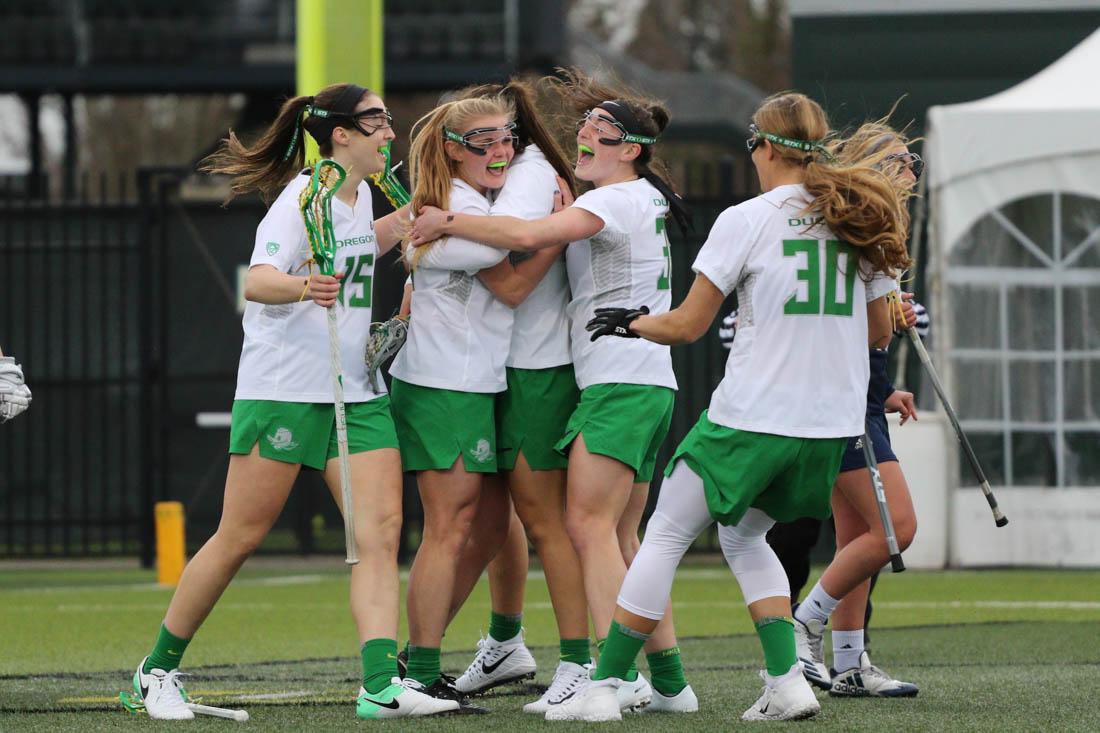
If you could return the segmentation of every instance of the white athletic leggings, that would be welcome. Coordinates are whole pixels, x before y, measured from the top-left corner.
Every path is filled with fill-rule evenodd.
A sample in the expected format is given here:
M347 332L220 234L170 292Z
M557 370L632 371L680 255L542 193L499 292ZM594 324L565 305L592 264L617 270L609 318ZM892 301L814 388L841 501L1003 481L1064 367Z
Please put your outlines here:
M654 620L661 619L670 597L674 574L685 552L700 533L712 524L705 497L703 481L682 461L678 461L671 475L663 482L656 508L647 525L641 548L629 568L617 601L619 606L637 615ZM789 583L781 564L764 537L775 521L762 511L750 507L738 525L719 527L719 539L725 557L741 588L746 605L765 598L790 595Z

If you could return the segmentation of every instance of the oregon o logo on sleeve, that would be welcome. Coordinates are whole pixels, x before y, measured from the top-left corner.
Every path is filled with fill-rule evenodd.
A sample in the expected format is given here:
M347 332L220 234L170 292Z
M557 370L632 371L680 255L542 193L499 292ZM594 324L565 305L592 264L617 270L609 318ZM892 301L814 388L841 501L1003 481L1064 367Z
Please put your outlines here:
M269 256L274 256L278 252L280 248L280 244L273 241L269 241L266 245L266 251Z

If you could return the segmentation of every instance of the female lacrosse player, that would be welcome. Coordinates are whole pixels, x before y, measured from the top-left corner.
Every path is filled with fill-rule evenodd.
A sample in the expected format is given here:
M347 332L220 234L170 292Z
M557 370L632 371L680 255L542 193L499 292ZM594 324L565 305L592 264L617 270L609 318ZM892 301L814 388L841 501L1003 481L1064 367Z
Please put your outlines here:
M534 659L523 643L521 624L528 551L524 529L529 534L543 565L559 631L560 661L549 689L540 699L523 707L526 712L544 713L547 705L571 692L586 675L590 657L587 610L580 564L564 526L566 459L553 449L579 399L569 345L569 322L565 312L570 294L563 258L556 257L541 280L514 277L515 266L528 256L516 254L477 274L480 281L501 301L515 309L506 369L508 388L496 396L498 475L486 478L471 536L462 557L451 608L452 617L466 599L488 561L492 610L487 637L480 642L476 657L455 683L460 692L476 693L535 672ZM536 88L517 78L504 85L483 85L458 92L458 99L500 95L514 104L518 152L508 168L507 180L490 207L490 215L537 219L553 213L556 191L572 204L573 173L558 145L543 123L535 103ZM509 495L519 519L507 524L502 518L510 514ZM507 541L500 534L507 527Z
M484 475L498 471L493 395L507 388L505 364L512 335L513 312L476 275L505 261L508 252L452 237L446 241L406 252L413 271L412 317L407 342L392 364L394 413L404 470L415 471L424 511L424 535L411 569L407 602L410 628L407 679L431 695L457 700L470 710L484 710L467 704L462 694L440 675L440 644L449 616L459 558L467 544L482 492ZM503 94L451 101L418 120L410 154L415 206L431 204L488 214L491 195L504 185L515 153L515 106ZM560 255L562 244L500 273L501 288L509 288L508 279L537 283ZM507 530L507 512L499 517L501 540Z
M620 717L615 690L629 663L663 615L678 562L699 533L716 520L724 553L739 583L762 644L766 663L764 694L742 716L748 720L784 720L813 716L821 708L796 659L788 585L782 567L763 537L774 522L829 514L829 499L848 437L862 431L868 371L865 276L908 265L905 247L907 224L904 195L871 166L830 164L821 141L829 131L821 106L801 94L784 93L768 98L755 113L749 147L764 194L720 214L694 264L697 278L683 304L666 314L652 315L645 306L601 309L588 325L594 336L638 337L666 344L693 342L705 333L729 292L738 290L740 328L727 362L726 374L698 423L676 450L643 543L621 589L612 629L592 681L579 695L546 713L548 719L610 720Z
M621 350L606 342L591 342L583 328L595 308L646 299L658 313L669 308L671 299L669 246L664 219L670 213L683 225L688 213L665 179L654 170L653 146L668 122L668 111L654 101L618 93L575 72L568 72L559 86L566 103L585 115L576 134L579 152L575 175L597 186L560 212L536 221L508 217L480 217L422 207L410 240L415 245L443 235L455 235L510 249L535 250L568 240L567 267L572 298L567 311L572 323L572 356L581 398L556 449L569 455L565 525L580 559L588 603L598 638L606 634L614 607L614 595L638 546L637 533L658 451L669 429L676 386L668 347L638 341ZM685 679L671 623L666 622L646 647L656 693L633 668L621 690L623 708L638 708L650 702L653 710L696 711L697 699Z
M836 696L910 697L918 694L918 686L894 679L869 662L864 635L871 578L890 558L863 449L864 435L851 438L843 457L832 500L837 546L835 558L794 613L798 655L807 680ZM899 412L902 425L916 414L912 393L894 389L887 375L887 348L895 330L895 312L884 296L868 304L870 379L867 393L866 432L874 450L899 548L904 551L912 541L916 528L915 511L903 473L891 447L885 412ZM834 152L841 161L865 160L879 166L899 190L912 190L923 167L920 159L909 152L905 138L882 122L864 124ZM833 671L824 665L823 631L832 615ZM897 282L885 280L887 290L896 291ZM909 308L909 327L916 323L916 314Z
M437 700L395 682L399 583L396 558L401 520L401 468L388 397L369 388L363 354L371 320L372 277L375 259L395 245L403 210L374 221L366 176L384 169L383 149L394 139L390 116L379 96L355 84L339 84L285 102L275 122L253 146L246 146L231 133L223 148L204 162L203 171L235 175L231 196L255 190L274 201L258 228L245 290L244 340L232 417L229 466L222 517L217 531L186 566L151 653L139 665L133 680L133 693L153 719L191 719L178 669L182 654L240 566L262 541L279 515L302 465L321 471L339 504L340 486L325 308L338 307L357 544L362 561L352 569L350 600L362 647L363 684L356 704L359 718L386 718L425 715L457 709L455 702ZM316 140L322 153L349 171L332 204L339 274L329 278L312 273L310 252L298 196L309 180L308 169L301 174L304 157L302 127Z
M25 385L22 367L16 363L13 357L3 355L0 349L0 423L6 422L28 409L32 399L31 390Z

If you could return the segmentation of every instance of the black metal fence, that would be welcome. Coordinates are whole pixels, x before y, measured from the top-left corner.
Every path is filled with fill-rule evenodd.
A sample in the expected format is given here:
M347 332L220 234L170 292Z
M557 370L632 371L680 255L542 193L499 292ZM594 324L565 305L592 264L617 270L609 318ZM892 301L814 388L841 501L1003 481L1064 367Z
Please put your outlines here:
M231 408L241 341L238 282L251 254L255 228L265 211L259 200L241 199L226 208L180 169L140 170L135 185L100 178L84 181L74 199L48 202L23 189L0 184L0 347L23 364L35 399L31 411L0 428L0 554L11 557L140 555L148 565L153 557L152 510L154 501L171 498L185 503L189 550L194 550L216 530L227 464L227 429L199 426L197 414L226 412ZM342 522L317 472L304 471L278 524L263 548L263 552L343 552ZM690 170L697 229L686 237L673 230L673 302L683 299L693 278L690 265L718 212L744 197L724 188L736 179L725 161ZM703 409L722 372L726 354L712 333L692 346L672 350L680 388L670 438L659 460L660 467ZM398 305L404 276L392 253L378 261L375 298L377 313L388 316ZM414 483L406 479L403 556L413 552L419 540L422 514ZM713 538L704 538L701 546L716 548Z

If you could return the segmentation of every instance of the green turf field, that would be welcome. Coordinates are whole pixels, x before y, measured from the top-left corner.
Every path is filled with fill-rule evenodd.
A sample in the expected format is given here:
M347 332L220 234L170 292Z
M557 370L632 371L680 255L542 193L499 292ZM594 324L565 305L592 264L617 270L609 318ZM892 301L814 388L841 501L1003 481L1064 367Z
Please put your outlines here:
M340 559L281 567L270 562L242 571L187 652L188 690L210 704L247 708L253 719L247 724L204 718L185 724L158 723L125 713L116 702L135 666L151 645L171 592L155 586L153 573L91 565L60 569L0 567L0 731L131 730L185 726L189 730L213 730L245 725L254 730L319 731L381 725L388 730L531 730L552 725L520 711L521 704L539 695L541 687L520 687L482 698L493 714L415 722L357 723L351 701L358 686L358 657L354 632L346 607L346 577ZM872 626L874 660L897 676L920 684L921 694L913 700L839 700L822 697L823 712L809 728L842 731L1099 731L1100 715L1100 571L910 572L896 576L884 575L875 594L876 610ZM701 701L701 713L690 716L631 715L623 725L642 730L715 730L742 725L738 716L759 694L760 651L734 583L723 566L698 564L682 569L673 594L687 673ZM544 583L536 574L529 586L526 636L541 666L537 682L545 685L556 662L556 636ZM488 600L483 583L445 638L444 668L458 673L468 663L480 628L487 628Z

